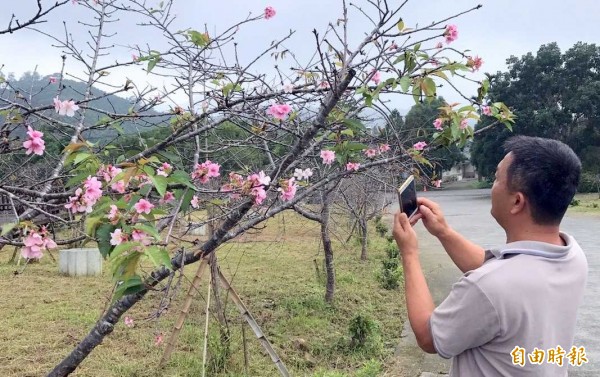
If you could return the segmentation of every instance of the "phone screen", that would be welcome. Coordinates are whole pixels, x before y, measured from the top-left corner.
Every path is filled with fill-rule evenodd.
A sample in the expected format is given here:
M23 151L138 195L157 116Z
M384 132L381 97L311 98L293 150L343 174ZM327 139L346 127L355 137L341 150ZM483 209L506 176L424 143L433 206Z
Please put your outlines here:
M416 184L415 186L415 180L411 180L411 181L400 194L400 203L402 212L406 213L409 217L415 213L417 209Z

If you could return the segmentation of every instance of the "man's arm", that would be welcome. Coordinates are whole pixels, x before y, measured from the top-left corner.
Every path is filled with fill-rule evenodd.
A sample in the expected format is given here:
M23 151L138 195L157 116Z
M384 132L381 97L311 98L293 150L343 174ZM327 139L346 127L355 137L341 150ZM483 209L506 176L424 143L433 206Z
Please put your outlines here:
M436 353L433 342L429 321L435 306L424 276L419 259L417 237L406 215L400 212L395 215L393 233L402 256L403 270L405 285L405 294L409 321L417 340L418 345L426 352L431 353Z
M446 222L442 212L438 204L426 198L418 198L419 209L419 213L413 217L416 220L421 218L425 226L430 233L439 239L447 253L456 265L463 273L480 267L484 261L484 249L470 241L450 227Z

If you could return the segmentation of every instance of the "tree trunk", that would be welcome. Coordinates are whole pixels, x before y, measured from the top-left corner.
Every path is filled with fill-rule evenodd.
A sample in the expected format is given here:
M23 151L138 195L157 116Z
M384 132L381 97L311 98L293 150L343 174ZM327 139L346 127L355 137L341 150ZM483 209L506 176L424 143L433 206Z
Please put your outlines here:
M365 218L361 217L359 220L360 229L361 241L361 261L366 261L367 259L367 240L368 242L367 236L368 238L367 231L368 231L367 226L367 222Z
M323 202L321 214L321 235L324 249L325 259L326 281L326 288L325 301L330 304L333 304L335 289L335 279L334 258L328 226L329 222L330 213L331 191L327 191L322 196L322 202Z

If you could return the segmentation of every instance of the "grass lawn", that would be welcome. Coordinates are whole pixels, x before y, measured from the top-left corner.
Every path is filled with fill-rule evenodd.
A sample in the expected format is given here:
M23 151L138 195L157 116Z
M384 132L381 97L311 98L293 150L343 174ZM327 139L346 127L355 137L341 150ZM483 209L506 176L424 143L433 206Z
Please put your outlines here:
M381 267L387 241L373 233L370 238L368 262L359 262L360 246L354 241L343 243L347 235L343 226L335 227L334 245L337 286L335 306L324 304L324 272L318 225L289 212L270 220L267 227L222 246L217 253L221 268L250 310L293 376L374 376L384 374L399 338L405 318L404 298L401 288L387 291L379 287L376 276ZM0 376L43 376L64 357L89 331L110 299L111 283L107 264L101 277L73 278L59 276L57 266L47 255L38 263L28 265L22 274L15 275L16 266L7 264L14 248L8 247L0 251L0 290L3 294L0 310ZM185 267L185 275L180 292L166 313L158 320L149 318L156 312L161 294L153 291L127 314L135 320L134 328L125 327L122 319L111 335L86 359L73 375L80 376L200 376L201 372L208 274L204 278L170 362L163 371L156 368L165 345L154 346L154 336L161 332L167 339L197 265ZM220 345L218 323L213 314L210 320L208 376L278 376L278 371L247 325L245 329L248 358L248 374L244 372L244 350L242 338L242 320L232 301L225 301L231 336L229 357L222 361L225 353ZM350 347L349 324L359 314L373 321L375 329L364 347L357 349Z
M587 193L583 194L577 194L572 204L569 208L569 212L577 213L594 214L600 214L600 199L598 193Z

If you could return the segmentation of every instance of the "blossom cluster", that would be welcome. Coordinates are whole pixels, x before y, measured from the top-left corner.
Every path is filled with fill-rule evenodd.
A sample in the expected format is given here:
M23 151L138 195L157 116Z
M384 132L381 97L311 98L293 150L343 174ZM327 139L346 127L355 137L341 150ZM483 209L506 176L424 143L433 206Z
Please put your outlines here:
M80 212L83 213L91 213L94 205L102 195L102 183L95 177L88 176L84 183L83 188L78 188L75 192L75 196L69 197L69 203L65 204L65 208L70 209L73 214Z
M49 236L47 230L43 226L39 232L32 230L30 230L28 234L24 239L24 246L21 250L21 254L24 258L33 259L39 259L43 256L43 252L49 249L53 249L57 247L57 245Z
M42 155L45 149L45 142L42 138L44 134L42 132L34 130L31 126L28 126L28 130L27 132L28 138L23 144L23 146L26 150L26 154L28 155L33 153L37 155Z

